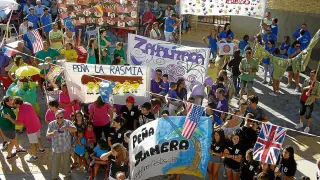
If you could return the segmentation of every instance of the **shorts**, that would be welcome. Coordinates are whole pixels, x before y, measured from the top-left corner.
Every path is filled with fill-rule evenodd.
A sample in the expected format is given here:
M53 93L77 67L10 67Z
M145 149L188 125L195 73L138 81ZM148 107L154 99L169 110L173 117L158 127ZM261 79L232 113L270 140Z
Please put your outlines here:
M36 132L31 134L27 134L30 144L37 144L38 142L38 138L40 138L40 130L39 130Z
M247 81L241 80L240 87L241 88L247 88L247 90L252 90L253 88L253 81Z
M228 167L225 163L224 166L225 164L225 169L230 170L232 170L233 173L240 173L240 167L239 169L235 169Z
M81 155L75 152L73 153L78 157L84 157L85 154L83 154Z
M2 130L2 132L6 138L10 139L11 140L15 139L16 137L16 131L14 130Z
M300 111L300 116L306 115L305 116L306 119L310 119L313 111L314 103L313 103L309 105L305 105L305 102L301 100L300 101L300 108L299 113Z
M293 70L292 66L290 66L285 70L288 72L292 72Z
M221 164L222 162L222 158L220 157L211 155L209 161L217 164Z

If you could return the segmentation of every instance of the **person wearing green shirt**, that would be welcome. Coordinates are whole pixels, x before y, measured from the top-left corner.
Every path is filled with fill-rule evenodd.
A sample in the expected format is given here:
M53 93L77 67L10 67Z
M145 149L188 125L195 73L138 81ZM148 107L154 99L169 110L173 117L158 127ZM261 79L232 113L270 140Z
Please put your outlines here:
M107 49L103 49L101 59L101 64L107 65L111 65L111 59L107 52L109 51Z
M88 46L88 51L87 49L88 54L88 58L86 63L89 64L94 64L98 63L96 61L95 49L99 48L97 47L97 43L95 39L93 38L91 39L90 40Z
M36 58L40 60L41 62L45 62L44 61L46 57L50 57L55 60L60 56L60 53L56 50L49 48L49 43L47 41L43 41L43 48L44 46L43 50L37 52L36 54Z
M106 48L107 48L107 54L110 58L111 51L110 47L111 45L111 41L110 37L107 36L107 31L105 29L101 29L100 32L100 40L99 44L100 48L101 51Z
M247 90L247 97L251 96L252 95L253 83L255 75L255 74L258 70L259 66L258 61L252 58L252 51L250 50L246 50L245 53L245 58L241 60L239 67L240 72L241 72L240 76L239 76L241 81L240 88L240 99L242 99L244 93L245 87Z
M47 79L47 77L46 77L48 73L50 70L50 68L56 65L56 61L53 61L50 57L46 57L45 60L45 62L49 64L49 67L47 68L44 67L40 72L40 75L42 83L44 83ZM49 83L59 84L60 86L61 82L61 77L62 76L58 75L55 82L51 82Z
M125 62L126 63L125 59L126 61L126 54L124 50L123 49L123 43L122 42L118 42L116 45L116 49L114 49L113 54L117 54L121 56L121 57Z
M9 160L13 158L17 156L15 155L19 153L23 153L28 152L24 149L20 148L18 142L15 130L15 124L10 120L4 117L6 116L3 115L10 115L14 120L16 117L16 116L11 106L12 106L12 99L9 97L11 96L5 96L2 101L1 103L0 116L0 128L2 132L7 139L9 139L9 142L7 151L8 155L5 159ZM17 147L16 148L16 153L12 153L13 146Z

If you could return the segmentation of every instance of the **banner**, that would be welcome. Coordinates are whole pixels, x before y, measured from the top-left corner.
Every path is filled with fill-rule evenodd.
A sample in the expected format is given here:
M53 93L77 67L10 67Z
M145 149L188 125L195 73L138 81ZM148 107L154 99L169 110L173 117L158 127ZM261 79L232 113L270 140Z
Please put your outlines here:
M61 73L63 70L61 67L62 66L52 66L49 70L48 74L47 75L47 79L53 83L55 83L57 78Z
M179 78L183 78L189 82L198 81L202 83L206 77L206 73L208 65L208 59L210 55L210 48L199 48L184 46L163 41L151 39L149 38L133 34L129 34L128 41L128 55L127 62L132 65L139 65L151 67L155 70L156 69L161 69L164 74L169 74L169 82L176 82Z
M137 66L116 66L110 65L90 64L72 63L64 62L63 64L66 81L68 87L69 95L72 100L77 99L84 103L90 103L95 101L100 94L99 91L99 86L102 80L106 80L111 81L115 83L113 90L113 99L115 104L120 104L124 105L126 103L125 100L127 96L135 96L137 104L142 104L148 100L149 94L145 92L149 89L150 83L150 77L149 72L147 67Z
M183 127L186 117L184 116L171 116L152 121L136 129L130 136L129 148L130 170L130 179L135 180L144 180L156 176L170 174L186 174L196 176L205 179L207 172L207 165L210 157L209 150L211 142L212 130L212 123L210 117L201 117L196 129L190 139L187 139L182 136Z
M219 51L219 55L233 55L234 44L232 43L228 43L224 42L226 43L219 43L218 45L219 49L218 47Z
M240 16L246 16L261 19L264 17L264 13L266 8L266 0L211 0L182 0L184 1L180 1L181 14L191 14L201 16L213 16L211 15L220 16L231 16L235 15Z

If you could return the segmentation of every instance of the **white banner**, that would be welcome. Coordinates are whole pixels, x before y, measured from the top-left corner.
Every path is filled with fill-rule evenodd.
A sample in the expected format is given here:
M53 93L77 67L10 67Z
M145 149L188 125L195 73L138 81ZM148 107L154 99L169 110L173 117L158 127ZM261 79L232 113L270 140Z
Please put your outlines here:
M95 101L99 95L99 85L102 79L112 81L116 83L116 85L113 89L113 98L114 104L120 104L124 105L126 103L125 100L127 96L134 96L135 98L136 104L142 104L147 101L150 95L145 92L149 89L150 83L150 77L149 68L140 66L114 66L110 65L90 64L72 63L64 62L63 65L65 69L64 73L69 93L71 100L77 99L84 103L90 103Z
M157 69L161 69L164 74L169 74L169 82L176 82L179 78L183 78L189 82L196 81L203 82L205 78L208 65L208 59L210 55L210 49L206 48L199 48L184 46L163 41L151 39L149 38L133 34L129 34L128 43L128 49L127 62L132 65L138 65L151 67L153 70Z
M181 0L180 2L181 14L191 14L201 16L210 16L214 15L219 16L231 16L235 15L240 16L245 16L262 19L264 17L264 13L266 8L266 1L268 0Z

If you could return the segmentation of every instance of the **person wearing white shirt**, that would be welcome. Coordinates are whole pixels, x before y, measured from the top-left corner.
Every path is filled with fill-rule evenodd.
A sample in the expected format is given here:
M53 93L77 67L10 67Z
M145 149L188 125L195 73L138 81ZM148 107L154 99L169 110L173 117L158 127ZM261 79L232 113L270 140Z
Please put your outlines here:
M23 7L23 15L25 16L29 14L30 14L29 8L31 7L35 7L31 4L31 0L29 0L25 3L27 4Z
M150 33L150 38L152 39L161 40L162 38L161 31L160 33L158 22L154 22L152 26L152 29Z
M33 23L28 21L28 19L26 16L23 20L23 22L19 27L19 33L21 40L23 36L23 35L27 33L28 31L28 27L32 26L33 28Z

